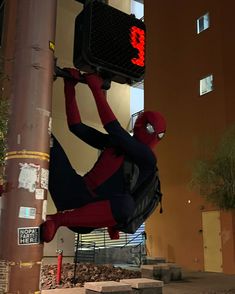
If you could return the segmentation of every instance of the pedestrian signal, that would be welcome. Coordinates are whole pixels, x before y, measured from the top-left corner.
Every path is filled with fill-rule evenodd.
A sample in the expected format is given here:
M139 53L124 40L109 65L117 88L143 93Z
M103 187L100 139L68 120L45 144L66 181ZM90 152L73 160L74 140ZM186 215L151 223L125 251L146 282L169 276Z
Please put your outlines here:
M96 0L91 2L85 6L83 10L76 18L75 24L74 53L73 61L75 67L83 71L92 72L97 70L105 73L111 77L111 80L121 83L131 83L143 80L145 69L145 50L146 30L144 22L138 19L133 15L129 15L115 8Z

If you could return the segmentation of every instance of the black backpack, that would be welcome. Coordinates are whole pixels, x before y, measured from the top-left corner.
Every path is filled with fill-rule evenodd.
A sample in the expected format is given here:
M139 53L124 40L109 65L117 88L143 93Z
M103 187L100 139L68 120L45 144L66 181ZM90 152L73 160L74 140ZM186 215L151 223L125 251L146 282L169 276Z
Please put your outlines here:
M123 167L124 178L127 192L131 194L134 199L136 205L134 213L127 219L125 223L115 225L116 229L125 233L133 234L144 222L154 211L160 202L160 213L162 213L162 204L161 206L162 195L160 185L160 181L158 175L158 171L157 166L152 175L149 176L140 186L136 188L136 184L139 174L139 170L137 166L126 157ZM94 228L78 227L76 228L69 228L74 232L82 234L87 234L94 230Z
M136 183L139 175L138 167L133 163L126 159L124 163L124 176L126 183L128 189L129 186L129 192L132 195L136 205L134 213L127 219L125 223L116 225L115 228L125 233L129 233L133 234L144 222L154 211L160 202L160 213L162 213L162 208L161 204L162 196L160 185L160 181L158 175L158 171L157 166L152 175L149 176L139 187L135 188Z

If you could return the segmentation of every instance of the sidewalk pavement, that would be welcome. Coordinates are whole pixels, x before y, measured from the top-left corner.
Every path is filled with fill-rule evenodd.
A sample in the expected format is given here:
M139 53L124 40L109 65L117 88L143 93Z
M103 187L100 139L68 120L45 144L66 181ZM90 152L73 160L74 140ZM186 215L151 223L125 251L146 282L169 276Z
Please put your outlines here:
M235 275L227 275L220 273L196 272L183 272L183 276L182 280L173 282L172 280L169 284L165 284L163 288L163 294L235 294ZM41 294L64 294L62 293L71 294L85 294L85 290L83 287L81 288L53 289L54 290L43 290Z
M183 272L183 277L181 281L173 282L168 283L170 284L165 284L163 288L163 294L235 294L235 275L227 275L220 273L196 272Z

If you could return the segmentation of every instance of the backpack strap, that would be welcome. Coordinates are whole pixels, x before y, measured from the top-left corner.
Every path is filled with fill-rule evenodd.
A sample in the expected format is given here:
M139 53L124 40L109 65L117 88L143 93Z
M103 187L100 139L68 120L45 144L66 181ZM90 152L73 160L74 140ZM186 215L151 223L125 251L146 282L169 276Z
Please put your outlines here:
M158 189L159 200L160 208L159 213L162 214L163 212L162 197L161 188L161 184L158 176L158 185L157 189Z
M124 159L123 170L124 177L125 189L126 191L131 194L133 192L137 182L139 175L139 169L137 165L132 161L128 158L126 158Z

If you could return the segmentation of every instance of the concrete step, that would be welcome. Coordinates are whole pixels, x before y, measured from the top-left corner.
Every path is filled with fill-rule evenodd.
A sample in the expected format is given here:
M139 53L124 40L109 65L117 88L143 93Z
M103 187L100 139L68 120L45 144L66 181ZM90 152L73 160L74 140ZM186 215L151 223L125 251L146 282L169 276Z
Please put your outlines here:
M142 265L141 268L141 277L144 278L154 279L163 281L164 283L168 283L172 280L176 281L177 280L181 280L182 278L182 276L181 267L177 265L174 263L158 263L160 264L146 265Z
M146 256L145 259L145 264L152 264L165 263L166 261L167 260L163 257L152 257Z

